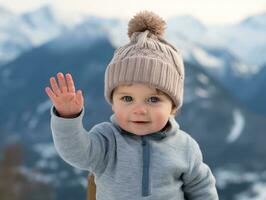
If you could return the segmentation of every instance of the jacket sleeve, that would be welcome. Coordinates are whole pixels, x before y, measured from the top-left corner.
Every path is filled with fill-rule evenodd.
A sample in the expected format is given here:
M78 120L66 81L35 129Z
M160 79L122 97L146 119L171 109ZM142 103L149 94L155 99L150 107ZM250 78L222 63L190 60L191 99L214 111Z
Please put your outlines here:
M190 142L190 147L188 151L188 164L189 166L187 172L183 175L184 187L183 186L185 196L187 200L217 200L219 199L216 188L215 183L216 182L214 177L210 169L203 161L202 154L197 142L192 139Z
M61 158L68 163L73 166L80 169L87 170L91 172L100 173L104 170L107 164L109 139L102 134L100 132L96 126L92 128L89 132L84 129L82 122L83 117L84 113L84 109L78 117L70 119L64 118L59 117L56 113L54 106L51 110L51 127L54 144L57 151Z

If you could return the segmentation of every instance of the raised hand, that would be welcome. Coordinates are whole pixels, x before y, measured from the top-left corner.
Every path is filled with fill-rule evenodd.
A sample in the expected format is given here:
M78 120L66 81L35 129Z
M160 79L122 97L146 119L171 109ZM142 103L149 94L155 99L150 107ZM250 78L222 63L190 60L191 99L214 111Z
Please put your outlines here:
M75 91L74 81L73 81L72 77L69 73L64 76L65 75L61 72L57 74L58 84L55 77L50 77L50 82L51 88L46 86L45 90L50 99L54 105L57 111L60 116L66 118L70 118L77 117L78 115L81 111L83 107L84 103L84 99L81 90Z

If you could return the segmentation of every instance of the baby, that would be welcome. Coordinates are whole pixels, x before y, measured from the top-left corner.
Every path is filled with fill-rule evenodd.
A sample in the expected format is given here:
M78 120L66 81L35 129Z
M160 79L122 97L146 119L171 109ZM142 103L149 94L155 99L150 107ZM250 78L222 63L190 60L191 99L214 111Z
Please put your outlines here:
M50 78L51 87L46 87L46 92L54 105L51 111L51 125L54 143L59 155L72 166L94 173L97 189L96 198L100 200L137 200L141 199L158 200L218 200L215 184L215 180L209 168L203 161L200 149L196 141L188 134L181 130L174 117L181 107L183 100L184 74L184 67L181 55L173 46L163 39L163 35L166 25L165 21L153 12L141 11L129 21L128 34L131 42L117 49L105 72L105 97L112 107L114 113L110 118L110 122L105 122L95 125L90 131L86 131L82 124L84 100L81 90L75 91L74 83L70 74L57 73L57 81L54 77Z

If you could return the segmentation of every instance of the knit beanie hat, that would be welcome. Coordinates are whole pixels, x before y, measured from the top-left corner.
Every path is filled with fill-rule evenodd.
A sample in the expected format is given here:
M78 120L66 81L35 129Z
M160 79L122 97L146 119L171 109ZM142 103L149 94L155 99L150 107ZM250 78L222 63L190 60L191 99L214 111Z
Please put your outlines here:
M108 103L112 104L112 93L115 88L120 85L127 85L135 83L141 83L156 88L165 93L171 98L177 109L181 108L183 101L184 73L184 67L183 60L179 51L177 50L163 38L166 22L160 17L153 12L143 11L136 14L128 23L128 35L130 39L129 43L115 50L114 55L105 72L105 97Z

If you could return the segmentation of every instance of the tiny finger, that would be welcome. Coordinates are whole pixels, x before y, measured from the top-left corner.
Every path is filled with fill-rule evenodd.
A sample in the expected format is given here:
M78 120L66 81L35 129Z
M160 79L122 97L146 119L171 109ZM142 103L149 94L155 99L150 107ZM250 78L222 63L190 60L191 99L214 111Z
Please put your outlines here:
M76 99L78 104L83 106L84 102L84 98L83 97L82 92L83 91L79 90L77 91L77 95Z
M46 94L48 95L50 99L53 103L54 104L56 97L56 96L53 91L52 91L50 87L46 87L45 90Z
M52 90L55 94L56 96L57 94L57 96L61 94L61 92L58 86L56 79L53 77L50 78L50 83Z
M66 74L66 79L68 90L69 92L74 93L75 93L75 87L73 79L70 73Z
M67 87L65 78L63 72L62 74L61 72L57 74L58 82L59 82L59 86L62 92L63 93L67 92Z

